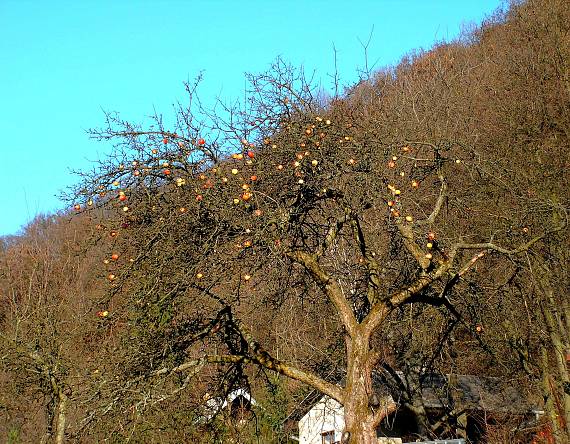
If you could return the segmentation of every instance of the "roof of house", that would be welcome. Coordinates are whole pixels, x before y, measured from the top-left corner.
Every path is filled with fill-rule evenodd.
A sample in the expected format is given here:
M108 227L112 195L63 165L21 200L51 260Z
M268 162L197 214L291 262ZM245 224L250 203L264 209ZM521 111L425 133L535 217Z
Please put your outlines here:
M429 409L454 408L458 407L462 409L479 410L500 413L523 414L530 411L535 407L511 381L507 382L500 378L483 376L434 373L423 374L419 379L421 386L421 399L424 406ZM397 371L393 373L400 379L396 381L394 375L388 376L383 372L375 372L373 376L373 385L376 392L380 395L390 395L397 403L401 403L411 396L411 385L403 372ZM305 415L323 396L315 391L306 397L289 418L297 421Z
M458 375L455 381L451 381L450 385L452 389L456 391L456 402L465 408L470 408L498 412L521 413L528 412L533 407L529 401L516 386L511 383L507 383L499 378L485 377L481 377L470 375Z
M443 408L452 406L464 409L482 410L496 412L505 412L521 414L530 411L532 407L531 403L515 385L500 378L483 376L433 373L427 373L418 378L421 389L421 397L423 404L426 408ZM382 375L374 378L374 386L379 388L381 392L388 392L397 398L404 391L410 392L413 385L409 383L404 373L399 371L395 372L401 381L395 381L391 378L387 378Z
M203 407L203 413L205 418L209 420L215 416L219 412L225 408L235 400L241 397L248 402L253 406L256 406L257 404L255 400L251 395L247 389L243 388L239 388L230 392L224 397L211 397L205 400Z

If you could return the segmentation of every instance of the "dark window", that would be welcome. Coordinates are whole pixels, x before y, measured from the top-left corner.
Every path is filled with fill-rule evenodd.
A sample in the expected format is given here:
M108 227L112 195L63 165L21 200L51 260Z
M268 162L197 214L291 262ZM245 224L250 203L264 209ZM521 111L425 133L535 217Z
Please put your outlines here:
M335 432L333 431L327 431L329 432L324 432L321 434L322 438L322 444L334 444L335 442L334 440L335 436Z

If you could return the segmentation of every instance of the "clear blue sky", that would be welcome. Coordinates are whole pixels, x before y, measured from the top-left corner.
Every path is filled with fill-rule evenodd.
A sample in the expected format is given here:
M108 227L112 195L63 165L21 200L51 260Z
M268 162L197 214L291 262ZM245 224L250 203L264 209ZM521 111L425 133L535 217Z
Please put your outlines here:
M278 54L289 62L316 71L327 87L327 74L333 72L333 42L338 52L338 64L342 82L347 85L355 81L364 62L363 51L358 39L365 42L373 26L374 31L369 48L369 60L381 66L393 64L404 54L415 48L428 48L437 40L452 40L464 24L479 22L501 4L500 0L269 0L262 1L216 0L73 0L0 0L0 150L3 166L0 175L0 235L13 234L37 214L55 211L64 205L55 195L76 180L69 168L89 168L89 159L95 159L109 151L110 146L89 140L84 130L104 123L102 109L121 112L126 118L140 121L155 108L167 115L175 101L184 95L182 81L193 78L203 69L205 78L199 94L205 99L219 95L226 98L239 98L244 85L243 72L262 72Z

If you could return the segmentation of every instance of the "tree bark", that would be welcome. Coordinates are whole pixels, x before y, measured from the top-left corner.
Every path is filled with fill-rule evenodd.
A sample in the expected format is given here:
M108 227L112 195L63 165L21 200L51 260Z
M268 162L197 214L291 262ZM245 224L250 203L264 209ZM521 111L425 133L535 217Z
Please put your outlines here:
M351 444L372 444L376 439L376 433L370 421L371 411L369 407L369 397L372 393L371 370L368 365L367 358L369 346L368 342L357 328L353 338L347 338L347 350L348 362L346 388L346 394L344 407L345 415L345 432L350 433L350 438L348 442Z
M45 436L48 437L54 436L54 444L63 444L65 439L66 418L68 401L68 397L65 393L66 384L57 377L57 365L53 365L46 361L38 351L35 350L28 353L28 356L32 358L40 367L44 376L49 383L51 390L50 394L54 400L54 404L50 406L51 410L49 415L51 420L48 426L48 430Z
M570 393L565 389L570 386L570 377L567 365L566 356L569 346L567 339L568 335L562 317L567 314L567 309L559 310L560 303L555 300L555 294L551 282L552 273L547 264L539 262L532 272L532 278L537 292L541 298L540 302L541 312L550 342L550 347L542 347L541 366L544 392L548 395L546 405L546 409L549 416L556 442L565 443L570 441ZM549 354L553 354L553 359L556 367L552 368Z
M370 399L373 393L372 378L372 372L375 361L369 345L370 336L366 330L360 326L354 330L353 336L346 339L348 361L344 408L345 416L345 425L344 436L348 437L347 444L377 444L376 429L382 419L395 410L396 406L391 400L383 405L377 406L375 412L370 405Z
M557 443L565 443L564 432L560 430L560 425L558 419L558 413L555 404L555 400L556 394L552 383L552 379L549 371L549 367L548 353L546 348L542 348L541 353L542 384L544 396L546 400L545 405L545 411L551 425L553 435Z
M570 439L570 395L564 390L564 386L570 386L570 379L567 367L566 358L566 348L563 341L562 336L557 328L558 324L554 316L550 310L552 308L553 298L550 290L546 290L548 302L547 306L543 308L543 312L547 328L549 335L559 377L557 378L560 382L561 387L560 394L561 402L559 415L562 416L564 425L563 427L566 431L567 438ZM545 369L549 374L548 369Z
M63 444L65 437L65 430L66 422L67 406L68 398L61 388L59 388L58 397L56 423L55 444Z

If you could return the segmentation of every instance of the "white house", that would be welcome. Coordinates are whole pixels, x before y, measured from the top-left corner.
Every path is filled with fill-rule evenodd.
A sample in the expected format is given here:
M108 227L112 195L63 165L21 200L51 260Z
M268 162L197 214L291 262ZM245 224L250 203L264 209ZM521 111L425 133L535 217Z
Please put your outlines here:
M342 433L345 425L344 418L344 409L342 405L335 400L325 395L299 420L299 444L331 444L340 442Z
M327 396L323 396L299 421L299 444L339 444L341 441L341 436L345 426L344 417L344 407L336 401ZM398 438L378 437L378 444L402 444L402 440Z

